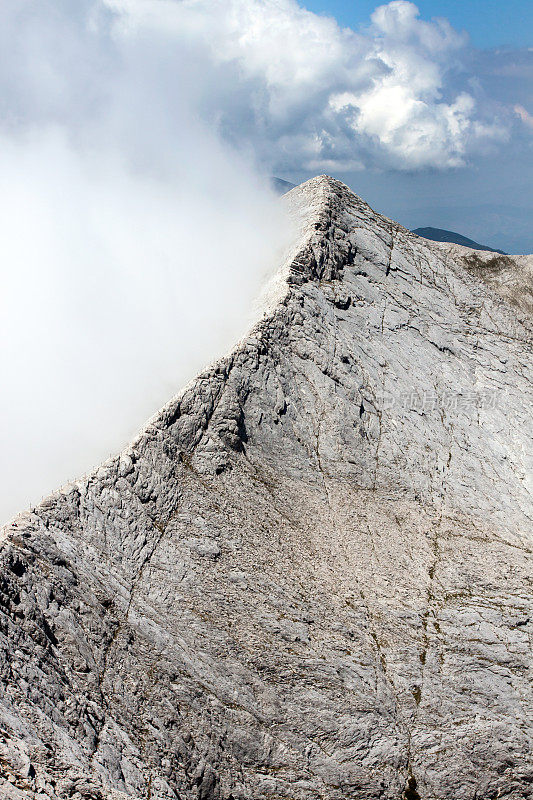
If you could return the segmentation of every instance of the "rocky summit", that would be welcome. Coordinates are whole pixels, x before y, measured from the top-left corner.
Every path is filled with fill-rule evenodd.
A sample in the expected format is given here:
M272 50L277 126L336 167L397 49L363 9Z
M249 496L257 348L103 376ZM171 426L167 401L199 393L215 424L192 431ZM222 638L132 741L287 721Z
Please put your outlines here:
M134 442L88 477L69 485L8 525L1 540L0 797L12 800L371 800L517 800L533 796L532 707L528 670L531 665L531 366L532 256L512 257L427 241L377 213L342 184L323 175L297 187L284 197L298 229L296 243L271 285L264 316L231 354L209 367L153 418Z

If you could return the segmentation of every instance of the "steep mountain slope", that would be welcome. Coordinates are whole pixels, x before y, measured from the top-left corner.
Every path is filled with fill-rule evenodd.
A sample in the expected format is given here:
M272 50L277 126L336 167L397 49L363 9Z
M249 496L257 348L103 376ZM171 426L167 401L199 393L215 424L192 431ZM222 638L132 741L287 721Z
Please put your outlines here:
M503 282L469 262L470 251L427 242L376 213L340 183L322 176L292 190L286 199L300 226L299 240L273 285L266 315L232 354L209 368L155 416L131 446L92 475L66 487L6 529L1 550L1 617L0 794L14 800L33 798L290 799L475 800L532 796L530 659L531 495L528 305L521 300L531 261L509 266Z
M478 250L494 252L506 255L503 251L480 244L469 238L452 231L431 227L421 227L413 230L413 233L433 241L454 243L463 246Z

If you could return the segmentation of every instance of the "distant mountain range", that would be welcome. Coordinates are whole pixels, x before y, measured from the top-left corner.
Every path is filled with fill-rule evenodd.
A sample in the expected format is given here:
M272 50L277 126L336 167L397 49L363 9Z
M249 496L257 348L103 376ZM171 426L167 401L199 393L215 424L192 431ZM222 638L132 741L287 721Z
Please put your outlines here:
M503 255L507 255L504 251L481 244L471 239L453 231L431 227L421 227L413 230L414 233L422 237L433 241L442 242L449 242L461 245L467 247L479 250L495 252Z
M277 193L281 195L296 187L295 184L279 178L275 177L271 177L270 182L271 188Z

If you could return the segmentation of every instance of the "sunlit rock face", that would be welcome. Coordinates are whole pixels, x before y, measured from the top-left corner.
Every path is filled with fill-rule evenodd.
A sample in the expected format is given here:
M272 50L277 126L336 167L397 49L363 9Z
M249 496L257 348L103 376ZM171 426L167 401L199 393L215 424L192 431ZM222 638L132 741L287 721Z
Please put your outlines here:
M321 176L293 190L284 198L299 225L299 238L272 286L263 319L230 355L209 368L160 411L128 449L88 477L64 488L4 530L1 552L1 618L0 795L10 800L47 799L255 800L284 799L479 800L499 797L520 800L531 795L531 693L526 680L530 657L531 494L528 322L531 294L531 259L524 257L493 263L494 255L426 241L378 214L340 182Z

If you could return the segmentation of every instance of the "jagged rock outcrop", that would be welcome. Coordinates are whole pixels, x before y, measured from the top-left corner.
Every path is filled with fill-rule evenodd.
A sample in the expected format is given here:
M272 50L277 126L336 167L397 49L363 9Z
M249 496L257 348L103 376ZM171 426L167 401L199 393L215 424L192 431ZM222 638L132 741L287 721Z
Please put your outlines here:
M483 271L487 255L424 240L376 213L340 183L323 176L294 189L286 198L301 226L297 244L278 278L268 313L233 353L209 368L155 416L131 446L87 478L70 485L9 525L1 541L0 604L0 795L11 800L48 799L254 800L287 799L475 800L532 796L530 660L531 602L531 495L528 294L532 260L510 258Z

